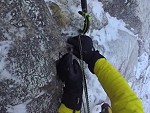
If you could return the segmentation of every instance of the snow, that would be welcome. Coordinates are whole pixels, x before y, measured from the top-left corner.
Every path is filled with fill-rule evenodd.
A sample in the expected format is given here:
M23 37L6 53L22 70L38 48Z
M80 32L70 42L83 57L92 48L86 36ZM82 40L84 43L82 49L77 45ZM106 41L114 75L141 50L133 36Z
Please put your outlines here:
M117 40L119 37L118 30L126 31L127 32L131 35L136 36L124 26L126 26L126 24L122 21L124 20L119 20L115 17L111 17L107 12L106 14L108 21L108 23L105 27L100 30L93 30L90 34L93 38L93 40L97 40L98 41L98 45L103 45L108 49L107 47L107 43L113 41Z
M0 44L0 81L4 79L9 79L13 80L18 83L21 81L17 78L13 76L6 70L6 66L7 66L9 62L7 61L8 55L7 57L10 47L10 46L12 42L13 41L1 41Z
M150 78L150 65L148 63L148 55L145 51L139 58L139 60L136 70L136 78L139 79L139 83L138 83L134 86L133 87L134 90L141 99L143 103L144 107L145 113L149 113L150 112L149 108L150 102L150 80L149 82Z
M127 1L129 0L125 0L125 3L129 2Z
M12 106L8 106L7 111L7 113L26 113L26 104L18 104L20 105Z
M41 96L46 92L42 91L34 98L37 98Z
M139 79L140 78L140 74L141 76L147 67L148 65L148 63L149 55L145 52L138 58L138 62L136 70L136 78Z
M45 51L46 50L44 46L44 42L42 40L40 43L40 47L41 51Z
M7 61L6 60L10 45L10 41L1 41L0 44L0 80L1 80L5 78L11 78L11 76L7 70L5 68L7 64Z
M91 113L92 112L94 107L99 104L104 102L107 98L107 96L105 92L99 82L97 77L95 76L97 75L92 74L88 68L85 68L85 75L87 75L87 83L88 91L90 104L89 102L90 106Z
M15 106L8 105L7 108L7 113L28 113L26 107L27 104L31 102L31 100L27 100L27 101L21 104L19 104ZM41 91L35 98L35 99L41 96L45 93L45 91Z
M101 19L102 17L101 13L99 12L102 11L103 11L102 5L103 6L101 2L96 1L92 1L92 3L90 4L93 8L92 9L93 12L96 17L96 18Z

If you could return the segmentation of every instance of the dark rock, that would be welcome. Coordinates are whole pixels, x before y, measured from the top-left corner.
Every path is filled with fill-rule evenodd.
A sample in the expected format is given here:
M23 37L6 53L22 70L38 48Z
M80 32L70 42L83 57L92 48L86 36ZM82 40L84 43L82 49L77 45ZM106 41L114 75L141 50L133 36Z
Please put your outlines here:
M60 102L59 100L61 96L62 89L61 84L56 75L55 62L59 57L59 52L62 52L65 46L64 40L61 36L60 31L61 30L58 26L56 22L52 17L50 13L44 0L0 0L0 41L0 47L4 47L2 45L8 45L7 52L1 53L0 58L0 62L4 61L4 65L0 73L0 103L3 105L0 108L0 113L4 112L6 107L9 105L14 106L23 103L27 102L27 112L32 113L56 113ZM37 98L34 98L42 92L43 90L45 93Z
M136 2L136 0L127 0L127 3L126 0L112 0L111 2L107 0L98 0L101 1L103 3L103 7L105 11L110 13L110 15L118 18L119 19L123 19L125 23L126 22L128 24L130 25L126 27L135 33L133 34L141 34L142 24L141 20L140 19L136 14L136 7L138 6ZM131 28L134 28L134 30L131 30Z

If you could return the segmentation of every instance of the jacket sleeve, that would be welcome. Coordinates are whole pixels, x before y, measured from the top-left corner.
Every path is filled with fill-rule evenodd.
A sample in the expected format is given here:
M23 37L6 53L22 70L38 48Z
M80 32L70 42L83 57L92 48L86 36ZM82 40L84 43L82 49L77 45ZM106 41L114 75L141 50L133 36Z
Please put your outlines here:
M58 113L80 113L80 111L77 111L73 112L73 110L68 108L63 104L61 104L61 106L59 108Z
M104 58L102 58L97 60L94 67L94 71L98 78L102 86L110 99L112 108L112 112L115 113L144 113L143 108L142 102L141 101L136 95L130 87L126 81L120 73Z

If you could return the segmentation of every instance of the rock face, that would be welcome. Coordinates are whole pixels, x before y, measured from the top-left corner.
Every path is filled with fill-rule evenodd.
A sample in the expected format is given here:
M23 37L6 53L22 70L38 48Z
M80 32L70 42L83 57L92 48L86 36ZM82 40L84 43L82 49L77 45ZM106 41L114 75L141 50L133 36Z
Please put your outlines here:
M138 5L136 1L137 0L120 0L122 1L118 0L98 0L102 2L104 6L103 7L105 11L110 13L110 15L119 18L117 19L122 19L126 22L124 23L128 23L130 25L126 26L133 31L135 34L139 34L142 27L142 23L140 19L136 14L137 9L136 9ZM134 28L134 30L133 30L130 28Z
M76 0L69 1L65 0L61 0L56 2L46 2L43 0L1 0L0 3L0 112L5 113L9 111L13 112L13 109L21 105L25 105L25 109L27 113L56 113L59 105L60 105L60 99L62 92L62 85L56 76L55 61L59 59L59 55L66 53L66 47L64 40L68 37L77 35L79 28L82 28L83 19L77 12L81 10L80 2ZM106 57L125 77L128 81L135 79L133 67L137 64L138 55L144 51L143 47L148 48L150 43L145 41L149 36L149 26L145 22L149 23L149 19L147 17L147 12L143 17L142 13L147 9L142 9L146 2L142 4L140 0L135 1L127 0L100 0L103 4L104 11L94 14L93 11L96 3L100 6L99 8L101 11L102 3L92 0L88 4L88 10L92 18L91 26L88 35L91 36L94 42L94 46L106 56ZM117 34L118 38L114 40L108 41L106 45L97 41L98 40L102 41L103 38L99 32L109 25L109 21L106 12L109 12L111 16L116 16L118 19L122 19L129 24L127 27L136 34L140 34L137 43L137 37L128 33L125 30L117 29ZM87 76L88 82L88 88L90 92L95 92L96 95L92 94L88 96L92 99L90 105L92 107L105 101L106 95L101 99L101 90L97 88L90 88L95 82L97 78L89 75ZM142 30L145 26L146 30ZM93 33L95 29L97 33ZM107 30L103 33L107 32Z
M127 26L134 34L138 34L139 51L139 55L141 55L145 50L148 54L149 52L149 39L148 39L150 35L149 30L149 25L150 21L149 17L150 9L147 3L149 2L146 0L145 1L139 0L121 0L123 1L117 0L98 0L101 1L103 3L103 7L105 11L110 13L111 16L114 16L118 18L118 19L122 19L129 25ZM143 47L144 49L143 51ZM132 28L134 29L131 29Z
M136 7L136 14L140 19L140 20L142 23L142 29L140 31L140 39L142 40L139 40L140 46L141 44L140 51L140 55L144 52L146 51L149 55L150 52L150 41L149 36L150 38L150 34L149 30L150 32L150 26L149 28L150 22L150 14L149 16L150 12L150 8L147 3L148 3L148 0L143 1L141 0L137 0L138 7Z
M28 113L47 113L49 112L54 113L57 111L59 104L59 99L61 95L61 84L58 80L56 76L55 62L59 57L59 52L61 48L65 47L63 41L63 37L60 36L60 30L55 21L52 17L44 0L6 0L1 0L0 3L0 48L1 52L0 57L1 70L0 75L0 112L5 113L7 108L11 109L14 106L19 104L26 103L27 107L26 108Z

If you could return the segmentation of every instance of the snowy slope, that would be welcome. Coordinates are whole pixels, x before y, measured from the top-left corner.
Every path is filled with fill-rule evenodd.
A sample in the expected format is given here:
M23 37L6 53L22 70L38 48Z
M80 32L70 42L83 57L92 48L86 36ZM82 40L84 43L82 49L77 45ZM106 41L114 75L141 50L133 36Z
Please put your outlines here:
M138 63L136 67L135 66L136 79L133 83L133 86L132 87L140 98L141 98L144 105L145 113L150 113L149 104L150 106L150 69L149 60L149 56L145 51L138 59L139 62Z

